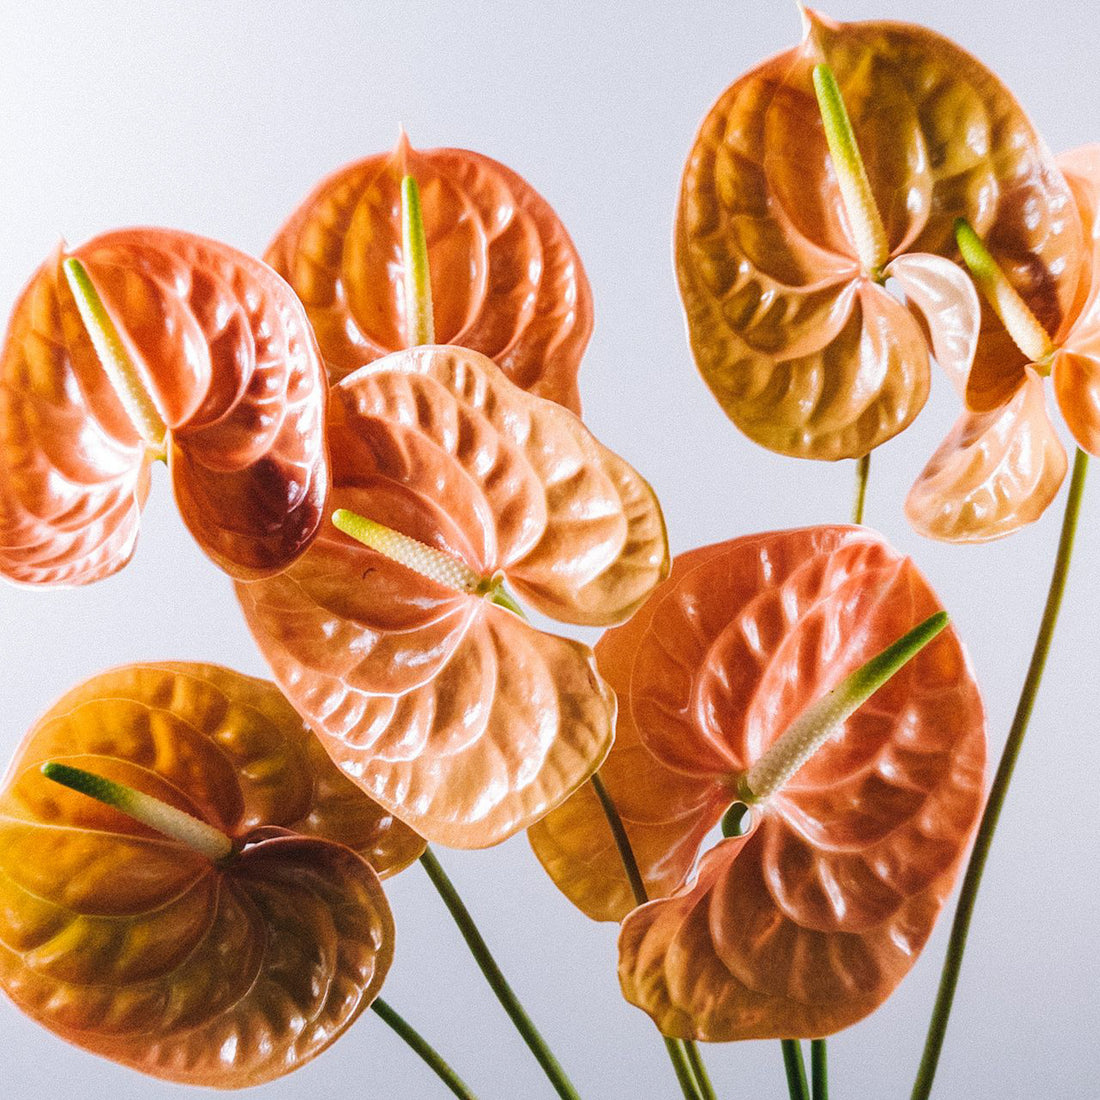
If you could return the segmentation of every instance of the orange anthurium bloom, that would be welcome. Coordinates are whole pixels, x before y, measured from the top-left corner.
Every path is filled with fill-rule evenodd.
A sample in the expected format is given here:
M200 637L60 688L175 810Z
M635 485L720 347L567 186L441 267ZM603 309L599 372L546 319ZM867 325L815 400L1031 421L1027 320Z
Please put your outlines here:
M1086 453L1100 455L1100 146L1092 145L1059 156L1058 164L1071 188L1088 244L1076 303L1054 332L1038 361L1031 361L1009 341L1005 328L993 317L978 346L980 354L972 368L953 379L967 408L914 484L906 503L907 516L919 532L945 541L976 542L1002 537L1037 519L1056 495L1068 467L1065 451L1048 414L1041 375L1050 374L1056 401L1075 440ZM1016 268L1005 273L1017 277Z
M418 342L407 330L402 267L401 179L408 173L419 183L426 229L437 341L471 348L494 359L516 385L580 412L576 375L592 329L593 314L590 288L574 244L549 204L515 172L486 156L460 149L413 150L403 133L394 151L349 164L321 182L295 212L268 248L266 260L292 284L305 305L334 382L365 363Z
M345 785L327 759L309 746L315 740L273 685L212 666L174 663L125 667L94 677L65 696L36 724L16 753L0 795L0 984L19 1007L55 1033L81 1047L152 1075L183 1083L231 1088L261 1084L303 1065L333 1042L376 997L394 953L393 921L375 869L347 846L311 833L318 822L344 817ZM40 771L46 761L69 765L151 796L199 819L197 828L231 840L230 854L219 862L112 807L52 783ZM356 793L366 818L352 830L385 871L414 859L419 841Z
M34 276L16 306L0 359L0 575L25 584L84 584L107 577L124 566L133 553L153 459L166 456L182 516L206 554L234 577L255 577L281 570L303 551L319 527L328 484L323 425L326 379L308 320L288 285L265 265L220 243L166 229L133 229L105 234L70 252L57 251Z
M502 579L538 610L568 622L596 625L621 621L639 606L669 569L662 513L650 487L629 465L599 444L571 412L513 386L491 359L456 347L423 346L388 356L362 368L332 388L329 416L334 508L368 518L387 544L406 544L414 568L355 541L329 524L304 557L281 576L236 586L247 621L277 680L342 770L378 802L430 840L457 847L491 846L533 822L590 777L610 747L615 703L586 645L537 630L507 608Z
M606 634L596 646L598 664L620 701L615 745L600 773L622 816L652 902L636 910L605 817L587 786L529 830L537 856L566 895L594 919L625 919L620 936L620 980L626 998L649 1013L667 1036L708 1040L824 1036L863 1018L883 1001L912 966L949 891L982 805L985 738L982 704L962 646L950 628L930 643L845 721L787 781L753 806L749 835L721 841L698 861L701 842L745 790L751 770L799 716L873 656L941 608L915 566L867 528L821 527L745 537L678 555L669 578L630 622Z
M1069 192L1020 106L992 72L952 43L921 27L883 22L840 24L806 11L804 42L749 71L723 93L703 122L684 171L676 223L675 262L693 350L700 372L729 417L753 440L782 454L830 460L864 455L906 427L923 407L929 387L929 349L951 374L969 363L977 333L977 303L964 275L944 258L956 256L953 221L964 216L1016 274L1025 300L1051 332L1056 330L1074 301L1081 240ZM856 146L832 153L818 100L821 65L835 73L832 101L846 105ZM896 280L906 303L885 291L885 280ZM854 187L862 217L851 215Z

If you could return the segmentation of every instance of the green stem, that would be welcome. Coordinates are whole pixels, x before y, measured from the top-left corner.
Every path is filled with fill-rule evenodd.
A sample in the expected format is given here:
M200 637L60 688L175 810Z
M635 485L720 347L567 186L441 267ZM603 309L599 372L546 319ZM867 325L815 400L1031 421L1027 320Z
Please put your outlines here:
M694 1041L683 1041L684 1048L691 1066L699 1092L704 1100L717 1100L713 1086L697 1045Z
M807 1082L800 1041L795 1039L783 1039L781 1044L788 1085L790 1100L811 1100Z
M683 1095L684 1100L702 1100L691 1065L686 1055L684 1041L678 1039L662 1036L663 1040Z
M828 1100L828 1082L827 1043L825 1039L813 1039L811 1043L811 1071L813 1100Z
M590 781L600 802L608 823L636 903L641 906L650 900L627 833L614 801L597 772L593 774ZM714 1100L713 1090L694 1041L664 1037L666 1049L686 1100ZM701 1078L693 1067L697 1064L702 1073Z
M390 1006L379 997L371 1005L372 1010L406 1042L411 1049L431 1068L450 1091L461 1100L478 1100L475 1095L449 1065L421 1035Z
M963 882L949 940L939 988L916 1081L912 1093L912 1100L926 1100L930 1094L945 1035L977 895L994 834L1018 758L1040 684L1066 585L1080 509L1089 456L1078 448L1075 457L1058 546L1046 602L1031 659L1013 720L989 795Z
M852 512L852 523L859 525L863 523L864 509L867 484L869 473L871 456L869 452L857 460L856 479L856 488Z
M429 846L420 858L421 863L449 911L473 956L491 988L562 1100L580 1100L579 1095L517 998L492 955L469 912Z
M402 218L403 262L406 315L405 322L407 345L411 347L434 343L434 323L428 254L418 186L414 178L407 175L402 178Z

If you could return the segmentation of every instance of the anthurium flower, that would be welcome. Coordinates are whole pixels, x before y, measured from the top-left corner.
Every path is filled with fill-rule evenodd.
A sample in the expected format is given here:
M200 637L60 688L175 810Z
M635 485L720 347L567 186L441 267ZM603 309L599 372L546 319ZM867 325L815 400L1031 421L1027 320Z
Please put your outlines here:
M310 747L315 740L273 685L212 666L162 663L121 668L93 678L66 695L35 725L16 753L0 794L0 984L20 1008L55 1033L87 1050L167 1080L226 1088L258 1084L292 1071L327 1048L376 997L393 955L393 922L375 870L349 847L310 833L317 822L343 816L344 782L328 760ZM385 872L409 861L409 833L355 792L366 818L352 828ZM100 789L123 784L122 798L111 806L50 782L41 769L78 770ZM165 836L162 828L139 823L142 800L184 819L187 842Z
M232 576L255 577L281 570L303 551L319 527L327 486L323 425L326 379L306 315L287 284L266 265L219 243L168 229L132 229L105 234L70 252L58 249L34 276L15 307L0 359L0 576L31 584L84 584L122 569L133 553L153 459L166 457L181 515L204 551Z
M820 527L745 537L678 555L670 576L630 622L606 633L596 647L598 666L620 699L615 744L600 774L620 813L652 902L636 909L603 812L588 786L529 830L537 856L566 895L595 919L622 920L619 975L625 997L649 1013L666 1036L709 1040L825 1036L864 1017L884 1000L914 963L946 898L981 808L985 751L984 713L965 653L951 628L934 639L838 726L808 760L777 782L770 753L803 716L874 656L942 608L915 566L867 528ZM749 802L747 834L721 841L698 860L704 840L738 800Z
M922 27L882 22L840 24L806 11L803 43L759 65L725 90L702 123L684 171L676 223L675 260L693 354L705 380L729 417L753 440L782 454L821 459L860 457L907 426L923 406L929 387L929 348L950 374L965 371L978 333L977 304L963 274L945 259L956 256L953 220L966 217L1013 273L1027 302L1049 331L1056 331L1074 302L1081 238L1068 189L1022 109L994 74L951 42ZM885 281L895 280L906 301L887 293ZM994 360L996 348L979 354Z
M342 770L375 800L429 839L460 848L492 845L531 823L588 779L611 743L615 698L597 674L589 647L536 629L512 611L504 580L535 609L567 622L597 625L620 621L632 613L668 571L667 544L660 508L650 487L629 465L599 444L571 412L513 386L493 362L476 352L453 347L424 346L393 354L360 369L332 388L329 415L335 517L300 561L278 577L236 586L247 621L278 682Z
M507 167L479 153L457 149L413 150L403 132L394 151L351 163L322 181L297 209L269 247L265 259L290 282L305 305L334 382L360 366L396 350L425 341L409 333L403 283L401 180L406 174L416 178L423 201L437 342L465 346L493 358L516 385L580 412L576 375L593 326L591 291L575 246L551 207L528 183Z
M994 316L977 346L982 355L954 381L967 407L913 486L905 505L908 518L921 533L946 541L975 542L1001 537L1038 518L1056 495L1068 467L1065 451L1047 411L1042 376L1051 377L1055 399L1076 442L1087 454L1100 455L1100 146L1092 145L1061 155L1057 162L1072 191L1087 243L1076 303L1050 337L1038 320L1005 314L1022 347L1014 346L1005 325ZM982 286L994 300L1017 293L1018 270L998 268L989 256ZM980 253L984 247L975 239L971 243Z

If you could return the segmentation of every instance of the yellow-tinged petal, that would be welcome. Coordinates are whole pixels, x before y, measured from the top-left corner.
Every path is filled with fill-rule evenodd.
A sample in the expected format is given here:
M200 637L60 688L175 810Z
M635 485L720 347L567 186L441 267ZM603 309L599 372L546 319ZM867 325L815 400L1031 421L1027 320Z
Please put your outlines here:
M94 678L70 692L29 732L7 774L0 806L0 986L33 1018L82 1048L170 1081L227 1088L259 1084L290 1072L324 1050L375 997L393 956L392 919L375 870L350 848L327 839L291 835L283 826L312 811L328 812L332 783L316 781L316 766L331 776L333 765L310 748L312 737L272 685L213 666L168 663L121 668ZM39 765L58 758L161 799L232 835L238 852L219 865L109 806L48 781Z
M1037 519L1056 495L1067 470L1067 456L1047 412L1042 379L1028 366L1022 383L1008 402L987 412L964 412L914 483L904 505L909 522L923 535L949 542L981 542L1002 537Z
M725 91L703 122L684 172L676 230L676 264L694 355L701 372L725 411L750 438L783 454L826 459L861 456L905 427L922 407L927 391L927 349L917 345L904 321L892 341L877 328L886 311L875 308L866 327L851 292L864 283L812 87L812 67L826 62L837 78L894 257L910 252L954 257L953 220L971 219L1047 330L1054 333L1075 303L1081 237L1068 190L1040 139L1007 89L975 59L932 31L896 23L837 24L809 12L804 44L761 64ZM1004 362L978 348L975 386L985 385ZM898 349L888 358L881 350L893 341Z

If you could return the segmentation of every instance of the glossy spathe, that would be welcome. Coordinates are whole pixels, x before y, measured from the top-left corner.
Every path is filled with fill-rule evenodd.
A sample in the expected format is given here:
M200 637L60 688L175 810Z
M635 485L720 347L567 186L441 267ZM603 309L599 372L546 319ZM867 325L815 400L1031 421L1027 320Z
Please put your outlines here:
M882 1002L913 964L945 899L981 807L985 747L983 710L965 655L952 630L940 636L873 695L784 787L753 812L750 835L721 842L698 861L704 839L737 797L738 781L803 711L849 673L941 607L913 565L867 529L826 527L751 536L678 555L670 577L630 622L607 633L597 646L598 665L620 698L616 743L600 773L622 816L652 902L635 910L605 819L592 792L584 789L529 830L536 854L564 892L593 918L625 920L620 937L620 979L627 998L651 1014L665 1035L713 1040L824 1035L855 1022Z
M414 150L403 133L394 151L349 164L321 182L292 215L267 250L266 260L287 279L305 304L332 379L336 382L361 365L415 343L407 330L401 223L401 180L407 173L418 182L426 231L437 342L464 346L491 357L518 386L580 412L576 374L593 327L591 290L573 242L549 204L515 172L488 157L463 149Z
M273 685L209 665L164 664L131 666L99 675L71 691L36 724L19 749L0 794L3 888L0 982L19 1007L56 1033L84 1048L167 1080L225 1088L258 1084L291 1071L327 1048L376 996L393 954L393 923L377 875L366 861L342 844L308 833L308 823L328 818L333 807L332 763L310 750L311 735ZM38 770L46 759L63 762L151 794L229 834L236 854L219 865L108 806L50 783ZM382 863L403 864L406 855L392 846ZM370 819L368 799L356 792Z
M377 801L431 840L458 847L480 847L498 842L535 820L587 779L610 747L614 700L595 669L589 647L536 629L482 595L448 587L357 543L328 524L308 554L282 576L237 587L252 632L288 697L319 733L334 761ZM503 576L521 601L560 620L596 625L620 621L638 607L668 569L667 546L660 509L650 487L630 466L598 443L572 413L517 388L484 356L458 348L429 346L395 354L363 368L332 388L329 434L334 474L332 503L445 552L479 577Z
M262 263L217 242L171 230L134 229L108 233L68 253L59 249L37 272L16 305L0 359L0 575L25 584L85 584L113 574L132 556L156 450L142 438L102 368L61 267L66 255L80 260L114 325L155 410L168 429L167 459L182 517L202 548L218 565L235 576L260 576L283 568L302 552L318 528L328 483L323 428L326 381L317 348L304 311L282 279Z
M965 370L977 336L976 300L965 276L945 259L954 256L953 220L968 217L1020 278L1021 292L1053 332L1074 302L1081 240L1067 188L1015 99L990 71L952 43L924 28L885 22L838 24L808 11L803 44L755 67L723 93L700 128L684 171L676 224L675 259L692 348L702 375L729 417L753 440L780 453L819 459L859 457L904 428L923 407L929 387L929 347L950 373ZM813 68L824 62L836 73L887 240L884 278L896 278L906 300L900 301L862 264L831 159L812 82ZM977 352L981 362L1000 353L998 347Z

